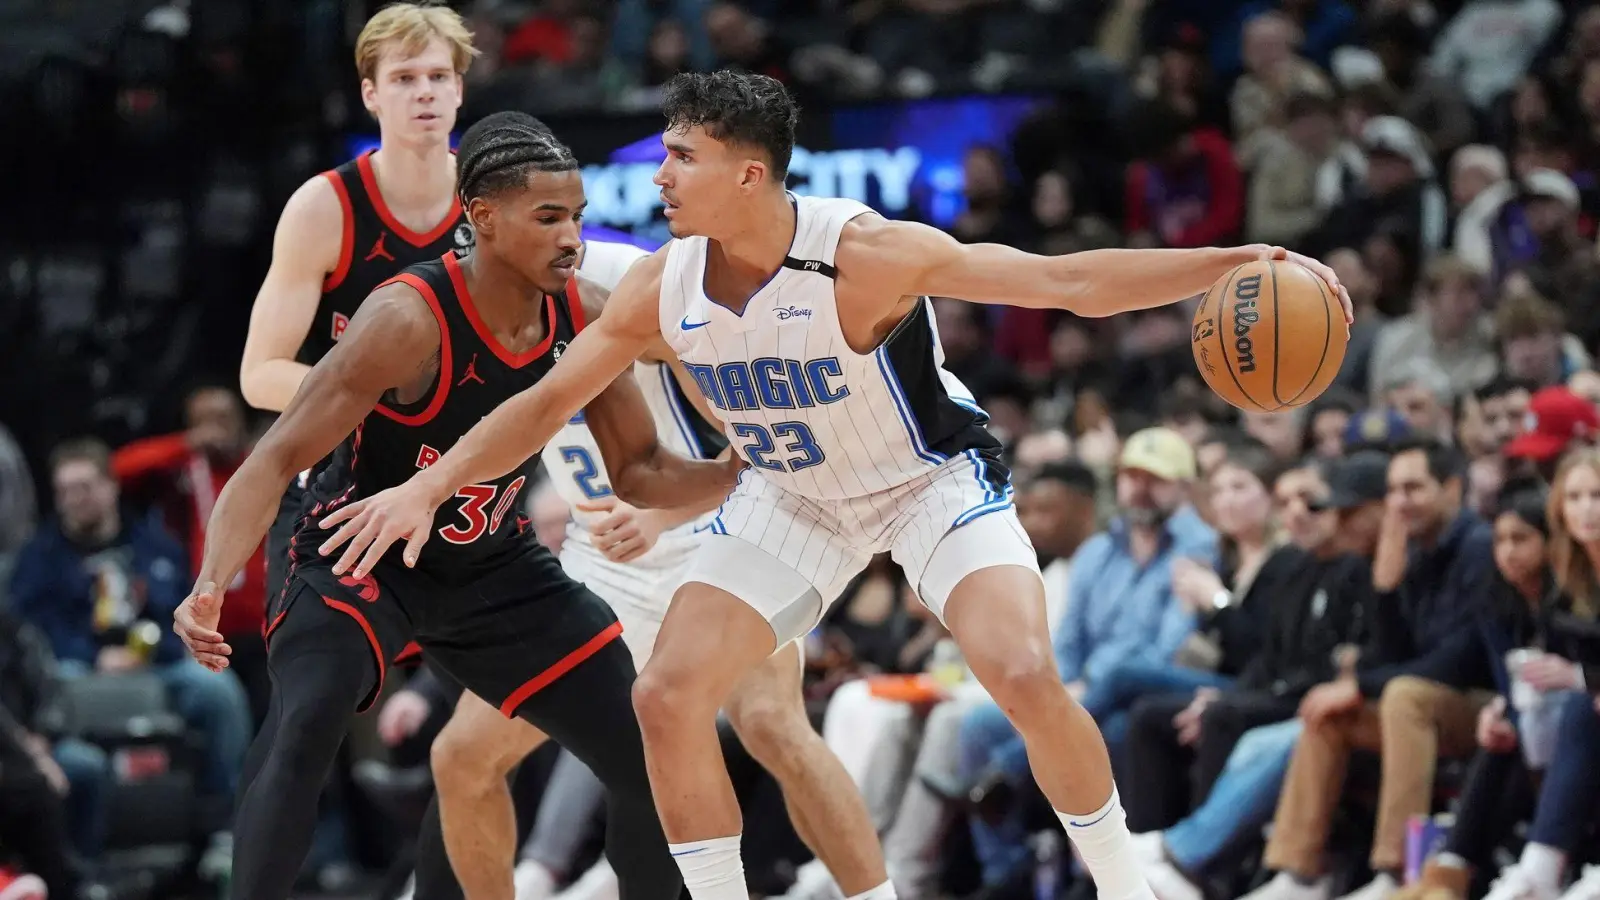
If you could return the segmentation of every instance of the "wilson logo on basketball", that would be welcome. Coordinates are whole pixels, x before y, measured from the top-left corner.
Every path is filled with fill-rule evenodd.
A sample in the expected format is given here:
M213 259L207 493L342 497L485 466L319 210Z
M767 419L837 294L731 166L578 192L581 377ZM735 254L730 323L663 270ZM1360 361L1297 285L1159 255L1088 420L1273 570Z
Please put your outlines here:
M1235 348L1238 358L1237 372L1246 373L1255 371L1256 367L1253 344L1250 334L1253 327L1261 319L1256 302L1260 294L1261 275L1251 275L1238 280L1235 288L1233 309L1234 319Z

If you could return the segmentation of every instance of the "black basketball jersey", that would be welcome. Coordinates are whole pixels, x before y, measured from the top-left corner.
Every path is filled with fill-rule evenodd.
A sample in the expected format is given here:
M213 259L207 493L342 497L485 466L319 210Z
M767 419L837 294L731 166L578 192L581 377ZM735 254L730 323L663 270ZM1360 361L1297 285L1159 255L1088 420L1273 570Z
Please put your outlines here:
M324 280L323 291L313 323L297 355L298 361L313 366L331 349L362 302L376 287L409 265L437 259L446 252L463 250L473 245L474 237L457 197L453 200L448 214L428 233L417 233L400 223L385 204L373 169L369 151L321 175L334 187L343 211L343 233L338 265Z
M428 394L412 403L398 404L388 395L332 455L314 480L309 514L295 543L315 547L324 537L316 527L316 519L343 504L400 484L444 455L464 433L509 398L540 381L585 323L576 288L570 281L564 294L547 297L544 305L545 337L537 346L515 355L494 337L474 307L454 252L440 259L412 266L393 278L416 289L432 308L440 327L439 374ZM494 481L465 486L437 510L432 534L416 568L447 584L473 580L501 562L536 546L533 530L517 502L534 470L529 464Z

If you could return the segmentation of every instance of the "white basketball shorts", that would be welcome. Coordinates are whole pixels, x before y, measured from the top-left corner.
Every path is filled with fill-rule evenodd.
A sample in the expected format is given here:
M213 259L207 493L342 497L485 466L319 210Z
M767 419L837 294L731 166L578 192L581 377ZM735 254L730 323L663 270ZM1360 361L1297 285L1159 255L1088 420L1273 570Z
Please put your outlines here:
M676 564L651 567L612 562L593 546L568 537L563 546L559 559L568 576L583 583L613 609L623 627L622 639L632 654L636 671L642 671L649 658L666 612L677 589L684 582L691 553L676 555Z
M811 631L875 554L889 551L922 601L941 621L951 592L967 574L989 567L1016 565L1038 572L1037 554L1017 518L1008 487L1001 491L981 477L983 461L975 454L961 454L924 475L892 489L847 500L819 501L778 488L754 469L746 470L692 557L682 581L701 582L724 590L749 603L772 624L778 647Z

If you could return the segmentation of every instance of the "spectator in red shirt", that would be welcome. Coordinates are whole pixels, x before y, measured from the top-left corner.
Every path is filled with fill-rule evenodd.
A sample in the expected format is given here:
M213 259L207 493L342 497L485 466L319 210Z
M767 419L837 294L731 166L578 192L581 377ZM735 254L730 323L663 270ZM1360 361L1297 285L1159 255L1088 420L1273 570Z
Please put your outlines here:
M192 389L184 401L186 431L138 440L118 449L111 458L112 471L134 508L148 508L184 544L194 576L203 554L206 526L216 500L227 481L249 453L249 430L243 401L232 388L209 384ZM269 685L261 636L266 594L265 546L261 546L230 587L219 628L236 651L232 666L247 688L258 722L265 711Z
M1228 140L1214 128L1193 126L1189 120L1165 103L1158 100L1135 112L1131 129L1132 142L1140 157L1128 166L1126 177L1126 224L1132 246L1159 246L1187 248L1221 245L1235 241L1243 222L1244 198L1243 181Z

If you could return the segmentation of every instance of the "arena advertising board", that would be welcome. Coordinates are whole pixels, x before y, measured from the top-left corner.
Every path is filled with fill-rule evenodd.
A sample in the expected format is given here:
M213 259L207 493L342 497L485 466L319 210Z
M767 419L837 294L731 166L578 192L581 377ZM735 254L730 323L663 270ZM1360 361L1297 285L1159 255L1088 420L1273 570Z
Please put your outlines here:
M1045 101L1029 96L983 96L933 99L804 111L789 175L789 188L801 195L846 197L867 203L886 215L948 225L962 212L963 156L970 146L987 144L1005 149L1014 130ZM590 205L586 213L586 235L596 239L628 241L652 250L668 239L658 188L651 180L665 153L660 140L661 119L653 114L621 117L545 117L581 160ZM348 149L353 156L377 145L374 135L353 136Z

